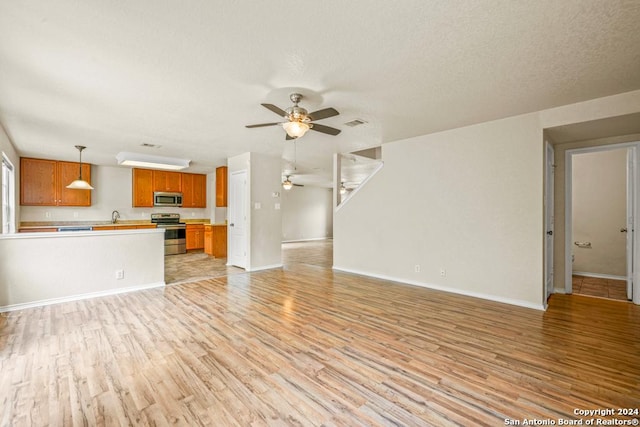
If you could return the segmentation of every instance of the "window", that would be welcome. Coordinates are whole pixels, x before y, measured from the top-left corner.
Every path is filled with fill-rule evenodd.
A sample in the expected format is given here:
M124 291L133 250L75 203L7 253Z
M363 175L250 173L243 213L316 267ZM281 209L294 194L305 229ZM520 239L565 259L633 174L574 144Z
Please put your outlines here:
M2 234L15 233L15 198L14 194L15 188L14 170L13 166L4 153L2 153L2 173L0 181L2 188L2 209L1 213L2 223Z

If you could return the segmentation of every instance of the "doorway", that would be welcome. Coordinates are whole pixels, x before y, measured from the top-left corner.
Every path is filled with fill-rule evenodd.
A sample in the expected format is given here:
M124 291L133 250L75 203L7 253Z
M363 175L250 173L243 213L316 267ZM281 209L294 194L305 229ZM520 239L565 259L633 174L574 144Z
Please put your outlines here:
M249 199L247 193L247 170L243 170L231 173L231 177L229 182L228 225L228 254L227 265L232 265L246 269L248 265L247 255L248 249L247 210L247 204Z
M633 222L636 210L636 179L635 166L638 149L635 144L619 144L570 150L566 150L565 229L565 292L631 301L638 293L634 278L634 262L635 244Z

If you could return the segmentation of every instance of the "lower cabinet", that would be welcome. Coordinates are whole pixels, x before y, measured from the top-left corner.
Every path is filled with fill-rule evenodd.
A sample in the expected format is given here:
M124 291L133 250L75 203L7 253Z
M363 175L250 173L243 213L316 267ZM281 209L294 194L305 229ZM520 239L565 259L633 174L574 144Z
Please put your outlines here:
M205 225L204 237L205 239L204 245L206 253L217 258L227 258L227 229L226 225Z
M204 249L205 235L204 237L205 229L204 231L205 226L202 224L186 224L186 250L199 249Z

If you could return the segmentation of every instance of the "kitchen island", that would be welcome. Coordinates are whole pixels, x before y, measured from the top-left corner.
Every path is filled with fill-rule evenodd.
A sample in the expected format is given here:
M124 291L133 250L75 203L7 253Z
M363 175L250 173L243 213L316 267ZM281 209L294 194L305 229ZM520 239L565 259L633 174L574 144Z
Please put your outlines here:
M164 286L164 229L125 229L96 232L39 232L8 234L0 234L0 312L49 304L59 302L107 295L155 287Z

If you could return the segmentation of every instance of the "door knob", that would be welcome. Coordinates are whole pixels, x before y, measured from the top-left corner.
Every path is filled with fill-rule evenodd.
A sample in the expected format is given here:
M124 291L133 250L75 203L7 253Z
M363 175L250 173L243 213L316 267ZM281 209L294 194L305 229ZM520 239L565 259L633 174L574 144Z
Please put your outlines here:
M553 234L553 231L551 230L550 230L545 233L550 236L554 235Z
M230 227L234 227L234 223L230 223Z
M621 227L620 232L626 233L627 232L627 228L622 228Z

